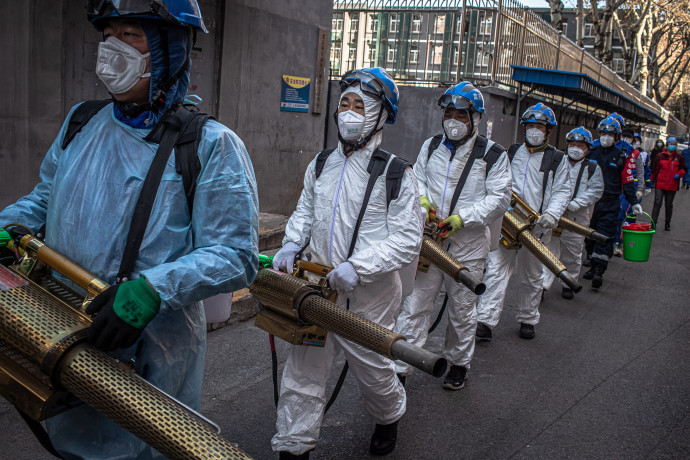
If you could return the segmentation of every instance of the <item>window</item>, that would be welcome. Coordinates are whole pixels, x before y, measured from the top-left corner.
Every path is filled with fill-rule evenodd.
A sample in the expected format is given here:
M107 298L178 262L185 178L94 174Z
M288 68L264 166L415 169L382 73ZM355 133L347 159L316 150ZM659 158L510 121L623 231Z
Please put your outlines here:
M376 50L375 46L370 46L368 52L368 60L371 61L375 61L376 59Z
M584 27L584 37L593 37L593 24L591 23L586 23Z
M445 27L445 16L441 15L437 15L435 21L434 29L434 33L439 34L440 34L444 33Z
M476 64L478 66L484 67L488 67L489 63L489 54L481 50L480 49L477 53Z
M369 30L372 32L376 32L378 29L378 13L374 13L369 15L369 20L370 18L369 25Z
M455 33L456 35L461 33L462 29L462 16L459 16L457 20L456 28Z
M453 50L453 65L457 66L458 62L459 52L457 47L454 47Z
M442 60L443 48L443 47L439 45L434 45L436 46L431 47L431 61L430 63L434 65L440 65Z
M417 64L418 62L419 54L419 50L418 45L411 45L410 50L410 64Z
M334 60L340 60L341 58L341 49L333 49L332 55Z
M420 33L421 31L421 15L417 13L413 13L412 26L412 33Z
M332 22L332 29L335 31L341 31L343 28L343 19L341 18L337 18L339 19L333 19Z
M479 32L480 35L491 35L492 31L492 17L487 17L489 18L485 18L480 21Z
M356 60L357 50L356 48L349 48L348 53L348 59L351 60Z
M387 52L387 62L392 63L394 63L396 59L397 53L397 49L393 46L389 46Z
M568 24L566 23L562 23L562 34L563 36L567 36Z
M354 32L358 31L359 19L360 18L352 18L350 22L350 29L353 33Z
M392 13L390 17L390 22L389 31L394 33L399 31L399 27L400 19L397 13Z
M612 62L612 70L617 73L623 73L624 71L624 59L616 58L614 58Z

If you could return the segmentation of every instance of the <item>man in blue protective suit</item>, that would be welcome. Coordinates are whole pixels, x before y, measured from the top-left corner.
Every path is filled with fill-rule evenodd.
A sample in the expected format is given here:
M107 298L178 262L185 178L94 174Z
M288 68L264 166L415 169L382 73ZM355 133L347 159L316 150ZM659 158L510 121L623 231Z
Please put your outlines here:
M624 194L626 200L632 205L632 212L636 215L642 212L641 205L637 203L636 190L633 172L625 153L615 145L617 135L621 134L619 120L609 115L599 123L598 130L600 134L599 143L591 150L588 158L596 162L601 169L604 181L604 193L595 205L589 226L598 232L611 237L615 236L620 206L620 193ZM613 254L613 241L606 243L598 243L588 239L585 244L588 257L591 261L590 269L584 273L583 278L587 280L592 280L592 288L599 289L603 283L603 275Z
M94 113L69 142L65 142L67 120L44 159L40 173L40 182L31 193L0 212L0 225L18 222L35 232L44 225L46 243L110 284L110 288L95 298L86 312L96 316L86 335L91 343L123 362L134 361L134 371L157 387L193 408L199 408L206 342L206 324L201 299L247 287L255 277L258 266L258 193L250 158L241 140L228 128L212 120L206 121L198 137L198 147L193 154L199 165L192 202L188 198L181 175L176 171L174 156L181 152L176 148L161 167L162 173L142 240L126 277L118 268L128 245L128 233L148 170L162 145L150 141L148 136L166 121L183 101L189 84L189 57L197 30L206 31L196 0L171 0L130 3L127 10L119 10L120 2L105 0L88 2L89 19L105 39L99 46L96 72L115 100ZM112 459L146 459L163 457L156 451L85 404L47 420L47 430L54 447L65 458Z

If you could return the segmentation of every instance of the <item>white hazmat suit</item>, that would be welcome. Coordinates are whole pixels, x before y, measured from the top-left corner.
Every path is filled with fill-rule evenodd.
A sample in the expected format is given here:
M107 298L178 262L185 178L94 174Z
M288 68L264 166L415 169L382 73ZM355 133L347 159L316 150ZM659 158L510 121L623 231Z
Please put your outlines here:
M503 308L507 288L517 260L517 314L516 318L519 322L534 325L539 322L539 312L540 294L542 287L542 264L527 249L513 250L506 249L500 244L498 249L489 253L487 260L487 269L483 280L486 286L486 292L481 296L477 305L477 321L492 328L497 325ZM549 214L557 220L561 217L569 202L572 191L570 184L567 161L563 159L557 169L554 177L550 174L545 191L542 193L543 174L540 170L544 152L530 152L524 143L516 152L511 164L512 178L512 190L526 201L528 205L538 212L543 204L542 213ZM531 232L545 244L549 241L551 230L536 224Z
M581 225L588 226L594 205L602 195L604 187L601 170L598 164L590 177L589 173L588 160L572 163L568 160L571 184L574 192L577 187L577 193L572 198L564 215L569 219ZM567 270L576 280L579 276L584 245L584 236L564 229L559 237L552 237L548 245L549 250L565 265ZM544 290L550 289L555 279L555 275L545 267L543 267L543 286ZM561 280L562 287L569 287Z
M460 231L443 241L442 245L449 253L467 266L471 275L478 280L482 279L485 260L490 248L490 233L488 225L504 214L510 202L511 182L510 163L506 154L501 155L488 172L486 161L479 159L475 160L454 209L449 209L454 191L477 138L476 134L452 154L445 137L429 158L428 151L431 138L423 144L414 168L421 195L427 197L434 206L440 218L459 213L464 225ZM463 285L452 279L432 264L427 273L418 272L413 293L405 298L395 330L406 337L407 341L422 348L426 342L430 319L438 291L445 287L448 297L448 323L443 357L453 365L469 367L474 351L474 336L476 328L476 295ZM395 366L398 373L409 375L414 368L405 363L398 361ZM494 143L488 140L485 152L489 150Z
M376 181L362 221L353 255L348 259L348 251L369 178L367 170L371 156L381 142L382 134L378 131L365 147L346 157L341 143L328 158L318 179L315 175L315 159L310 163L305 173L303 190L295 211L288 221L283 245L292 242L302 247L308 240L313 262L334 267L347 261L353 266L360 281L349 293L339 292L337 303L343 307L392 330L398 315L401 299L401 283L398 271L417 257L421 246L422 226L417 183L411 170L405 172L398 197L387 208L385 171ZM327 399L326 388L334 360L340 352L344 353L362 394L368 412L375 423L385 425L393 423L401 418L406 408L406 397L404 389L396 376L394 363L387 358L329 332L325 347L293 346L285 364L277 413L277 433L272 440L273 450L299 455L314 448L318 439ZM363 94L358 87L350 87L343 93L356 92L364 101L366 122L379 116L380 102Z

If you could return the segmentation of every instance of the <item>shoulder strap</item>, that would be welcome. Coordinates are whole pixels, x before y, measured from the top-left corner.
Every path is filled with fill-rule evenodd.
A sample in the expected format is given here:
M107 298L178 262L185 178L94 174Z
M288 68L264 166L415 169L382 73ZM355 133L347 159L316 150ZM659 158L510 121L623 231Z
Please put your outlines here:
M435 150L437 149L441 142L443 138L443 134L438 134L434 136L429 144L427 154L427 161L428 161Z
M386 194L387 206L389 206L392 201L398 198L405 170L412 165L410 163L400 157L394 156L389 165L386 174Z
M317 180L320 177L325 163L330 155L335 149L325 149L317 155L315 169L315 176Z
M501 145L495 142L491 147L486 153L483 158L487 165L486 168L487 177L489 172L501 156L505 152L505 148Z
M517 151L522 144L514 144L509 147L508 152L509 161L512 162L513 159Z
M86 101L77 107L70 118L61 147L64 150L74 138L89 121L94 116L103 108L113 101L111 100L93 100L91 101Z
M166 164L175 145L183 132L187 130L187 125L182 123L189 123L192 119L184 114L185 109L180 107L170 111L163 117L145 139L152 142L159 139L159 146L146 176L135 207L126 241L124 253L117 276L117 283L125 282L130 278L140 248Z
M543 211L543 204L545 192L548 184L549 174L551 172L554 179L557 170L563 158L564 153L550 145L545 150L543 155L542 162L540 166L540 170L543 174L542 189L542 197L539 213L540 215Z
M184 108L184 115L180 114L183 121L184 130L180 135L175 147L175 152L176 172L182 176L184 188L189 210L191 217L193 210L193 205L198 176L201 170L201 165L198 153L199 145L205 123L210 119L214 119L212 116L201 112L194 112Z
M588 180L590 180L594 173L595 173L597 165L597 163L590 160L587 160L588 164Z
M349 248L347 258L349 259L353 253L356 243L360 226L367 207L370 196L376 181L383 173L385 169L391 154L378 148L372 155L367 170L370 174L360 210L354 229L353 234Z
M449 214L452 214L471 169L475 159L479 159L483 158L488 140L484 136L478 135L470 154L461 174L451 199L449 210Z
M573 200L576 197L580 187L582 177L586 166L589 168L589 164L585 165L585 163L583 163L578 173L578 174L572 196ZM590 161L586 160L585 161L589 163L589 162Z

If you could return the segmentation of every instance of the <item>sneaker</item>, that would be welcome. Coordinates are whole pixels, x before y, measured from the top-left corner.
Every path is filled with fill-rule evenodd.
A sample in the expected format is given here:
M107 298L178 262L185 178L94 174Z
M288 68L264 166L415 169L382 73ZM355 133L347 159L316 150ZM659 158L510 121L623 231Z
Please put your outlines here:
M671 230L670 225L670 223L666 223L665 226L664 230L666 231L670 231Z
M523 323L520 324L519 336L520 338L530 340L534 338L535 336L534 326L529 324Z
M397 442L397 433L398 421L395 422L387 425L376 424L375 430L372 436L370 446L370 453L373 455L382 456L388 454L394 450Z
M480 322L477 323L476 335L476 339L479 340L490 341L492 338L492 332L490 328L485 324Z
M562 290L562 298L567 299L569 300L574 298L574 293L572 289L565 287L563 287Z
M614 256L619 257L621 257L623 253L622 250L620 243L616 243L614 249Z
M464 387L465 383L467 379L467 370L465 366L460 366L452 365L450 370L444 380L443 387L444 389L453 390L458 390Z
M593 265L588 271L583 274L583 279L588 280L592 280L594 276L595 272L595 269Z
M603 273L599 270L595 270L595 272L592 278L592 288L595 289L599 289L603 284Z
M582 263L583 266L586 267L590 267L592 262L592 260L590 256L586 256L585 260Z

